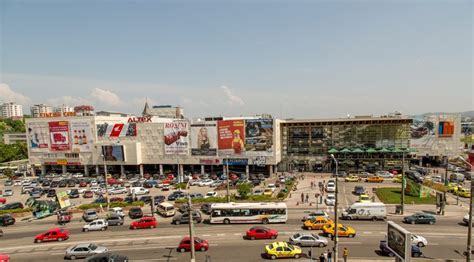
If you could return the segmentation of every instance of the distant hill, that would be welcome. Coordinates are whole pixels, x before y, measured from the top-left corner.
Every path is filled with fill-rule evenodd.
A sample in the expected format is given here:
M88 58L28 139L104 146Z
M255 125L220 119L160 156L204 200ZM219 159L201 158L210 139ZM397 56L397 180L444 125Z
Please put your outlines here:
M459 112L461 113L461 118L463 119L467 118L474 119L474 110L472 111ZM447 112L427 112L429 113L425 113L417 115L413 115L410 117L417 118L422 118L429 115L436 114L445 113Z

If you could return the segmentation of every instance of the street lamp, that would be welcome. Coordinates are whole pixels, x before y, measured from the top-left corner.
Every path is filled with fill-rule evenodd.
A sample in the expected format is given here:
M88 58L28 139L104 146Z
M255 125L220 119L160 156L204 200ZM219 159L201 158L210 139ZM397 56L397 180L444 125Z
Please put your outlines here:
M334 253L335 261L339 260L338 259L338 162L334 156L334 154L330 155L333 160L335 164L335 170L336 174L335 183L335 205L334 214L335 218L334 235Z
M188 191L188 195L189 219L189 231L190 237L191 251L191 255L190 262L195 262L195 254L194 235L194 225L192 209L192 203L190 193L190 186L191 178L189 178L186 187Z
M103 147L102 149L102 153L104 168L105 187L105 193L107 204L107 210L109 210L110 206L110 201L108 193L108 189L107 172L107 167L105 153Z
M406 184L405 177L405 156L406 150L403 150L402 155L402 175L401 192L401 208L400 212L402 216L404 213L405 192L405 182Z
M226 188L227 192L226 192L227 194L227 202L230 203L230 188L229 171L229 156L226 156L226 162L225 160L226 168L226 174L227 186L227 190Z
M458 156L459 160L460 159L466 164L470 166L471 184L471 192L469 210L468 230L467 245L467 250L466 261L469 262L471 261L471 255L472 249L471 245L472 235L472 231L473 203L474 184L472 180L472 175L473 167L471 163L465 160L462 156Z

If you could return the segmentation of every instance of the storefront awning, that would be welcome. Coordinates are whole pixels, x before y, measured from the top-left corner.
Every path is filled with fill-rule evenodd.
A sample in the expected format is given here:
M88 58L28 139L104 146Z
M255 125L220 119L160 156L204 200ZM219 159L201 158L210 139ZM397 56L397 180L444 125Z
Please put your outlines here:
M388 153L391 151L386 148L382 148L377 151L380 153Z
M368 153L377 153L377 149L376 151L374 148L370 148L365 151Z
M341 150L340 153L350 153L353 151L349 150L351 149L345 148Z
M332 149L328 150L328 153L332 154L336 153L340 153L339 152L337 149L333 148L330 148Z
M354 153L364 153L364 151L363 150L359 148L356 148L351 151Z

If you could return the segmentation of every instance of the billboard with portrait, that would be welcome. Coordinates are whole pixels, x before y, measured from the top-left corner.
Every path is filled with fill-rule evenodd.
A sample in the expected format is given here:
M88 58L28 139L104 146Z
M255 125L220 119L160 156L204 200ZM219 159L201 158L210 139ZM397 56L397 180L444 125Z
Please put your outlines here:
M218 122L218 143L219 155L224 156L240 156L245 155L245 129L244 120L222 120Z
M124 148L124 146L122 145L103 145L102 148L102 153L105 159L105 161L112 161L110 162L119 161L125 161Z
M69 123L66 121L54 121L48 123L50 136L50 145L51 151L66 151L71 149L69 134Z
M217 123L214 121L207 121L207 122L191 124L190 126L191 132L191 155L214 156L217 154Z
M454 133L454 123L451 121L440 121L438 124L438 136L441 137L452 137Z
M245 120L245 150L247 156L257 156L255 155L263 156L261 155L271 156L274 150L273 145L273 119L254 119L252 120Z
M70 123L71 131L70 130L71 143L72 151L77 153L82 152L91 152L94 141L92 135L91 126L89 122L83 121L75 121Z
M50 141L49 134L49 130L48 123L44 122L32 122L27 124L27 134L28 144L30 151L35 152L49 151L49 142Z
M120 137L127 137L136 136L137 134L137 128L136 123L131 122L133 123L107 123L97 124L97 136L100 137L109 137L113 138Z
M164 140L165 154L171 155L169 154L187 155L189 146L189 123L186 121L175 121L169 122L164 123Z

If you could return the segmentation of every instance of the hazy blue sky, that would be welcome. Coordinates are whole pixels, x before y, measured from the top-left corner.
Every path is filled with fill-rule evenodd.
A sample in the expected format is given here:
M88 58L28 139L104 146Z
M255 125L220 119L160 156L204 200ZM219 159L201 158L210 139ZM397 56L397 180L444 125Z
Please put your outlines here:
M277 117L341 117L347 114L383 114L397 110L410 114L432 111L464 111L473 109L473 1L245 1L83 1L0 0L0 101L14 100L28 107L33 103L66 104L91 104L100 110L115 110L133 113L141 112L146 97L153 104L182 105L187 116L225 115L230 116L270 113Z

